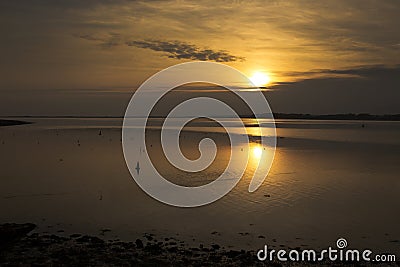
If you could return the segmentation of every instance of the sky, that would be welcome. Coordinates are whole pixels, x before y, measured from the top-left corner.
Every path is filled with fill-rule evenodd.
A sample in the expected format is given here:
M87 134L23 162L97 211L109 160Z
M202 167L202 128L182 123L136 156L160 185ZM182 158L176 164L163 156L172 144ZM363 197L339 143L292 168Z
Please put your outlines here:
M86 1L22 0L0 2L0 50L2 54L0 64L0 116L13 115L58 115L119 116L123 114L135 89L150 76L167 67L180 63L199 60L219 62L235 68L249 76L260 71L271 78L264 93L274 112L323 114L346 113L399 114L400 61L400 2L395 0L277 1L166 1L90 0Z

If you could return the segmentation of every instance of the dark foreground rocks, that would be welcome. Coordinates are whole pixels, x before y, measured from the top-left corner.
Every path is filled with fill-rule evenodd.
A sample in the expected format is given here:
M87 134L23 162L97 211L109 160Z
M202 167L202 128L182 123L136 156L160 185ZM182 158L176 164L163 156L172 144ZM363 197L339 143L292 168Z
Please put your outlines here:
M23 238L36 227L34 224L29 223L23 224L19 224L8 223L0 225L0 249L4 250L7 246L11 246L22 238Z
M217 244L210 247L201 246L189 248L182 242L173 238L166 238L159 241L154 237L145 234L144 238L138 239L134 242L108 241L92 236L75 234L68 237L64 237L55 235L27 234L36 227L32 224L2 224L0 228L1 249L0 254L0 266L77 266L240 266L263 266L256 258L255 253L247 251L223 251Z
M259 262L254 251L236 250L226 250L216 243L208 247L201 244L197 247L189 247L182 242L172 237L159 240L151 234L146 234L141 238L136 239L135 242L105 241L98 237L76 234L66 237L54 235L34 234L27 234L36 227L32 224L2 224L0 228L0 266L318 266L322 263L270 262ZM362 263L350 264L326 262L322 266L368 266ZM398 266L398 263L393 263L389 266Z

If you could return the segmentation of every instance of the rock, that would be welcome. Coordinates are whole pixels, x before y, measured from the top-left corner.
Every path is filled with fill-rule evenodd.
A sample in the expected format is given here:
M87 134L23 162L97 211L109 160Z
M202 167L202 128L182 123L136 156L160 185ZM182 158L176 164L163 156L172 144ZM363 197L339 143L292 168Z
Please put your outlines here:
M227 257L232 258L236 257L241 254L239 251L237 251L231 250L227 252L226 255Z
M4 224L0 225L0 247L6 246L24 237L35 228L36 228L36 225L31 223L21 224L9 223Z
M101 239L100 238L86 235L81 237L75 240L78 242L87 243L103 243L105 242Z
M151 235L145 234L145 238L149 241L152 241L153 239L153 237Z
M144 247L143 243L140 239L136 239L135 243L137 247L137 248L142 249Z
M149 252L153 254L158 254L162 253L162 247L157 244L147 244L145 248L144 247L145 251Z
M211 247L215 250L221 249L219 248L221 247L217 244L212 244Z
M81 234L71 234L70 237L73 238L77 238L81 236Z

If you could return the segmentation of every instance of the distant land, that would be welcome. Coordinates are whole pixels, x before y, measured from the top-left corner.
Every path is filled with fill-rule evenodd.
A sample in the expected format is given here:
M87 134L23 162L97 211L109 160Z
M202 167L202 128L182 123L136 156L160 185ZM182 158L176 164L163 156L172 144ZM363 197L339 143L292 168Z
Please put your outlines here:
M400 114L391 114L377 115L366 113L361 113L357 114L353 113L339 114L320 114L322 115L313 114L287 113L273 113L274 119L292 119L315 120L352 120L375 121L400 121ZM34 116L27 115L23 116L0 116L0 117L5 118L119 118L123 119L123 116L102 116L68 115L54 116L44 115ZM0 120L0 126L9 125L22 124L31 123L29 122L18 121L12 120ZM244 115L240 118L254 118L254 116ZM260 114L259 117L263 118L268 117L268 114ZM150 116L150 118L165 118L162 116Z
M0 118L0 126L8 126L17 125L26 124L30 124L31 122L22 121L16 120L1 120Z

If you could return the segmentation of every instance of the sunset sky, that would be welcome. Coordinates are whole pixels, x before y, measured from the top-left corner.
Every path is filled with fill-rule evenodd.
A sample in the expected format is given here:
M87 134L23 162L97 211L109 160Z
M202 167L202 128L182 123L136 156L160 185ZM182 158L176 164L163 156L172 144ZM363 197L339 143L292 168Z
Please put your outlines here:
M269 76L268 90L265 94L274 112L327 113L367 112L377 114L400 113L399 101L400 75L400 2L394 0L276 1L130 1L117 0L84 1L23 0L19 1L0 1L1 58L0 65L0 115L122 115L134 89L154 73L174 64L197 60L206 60L220 62L236 68L250 77L256 72Z

